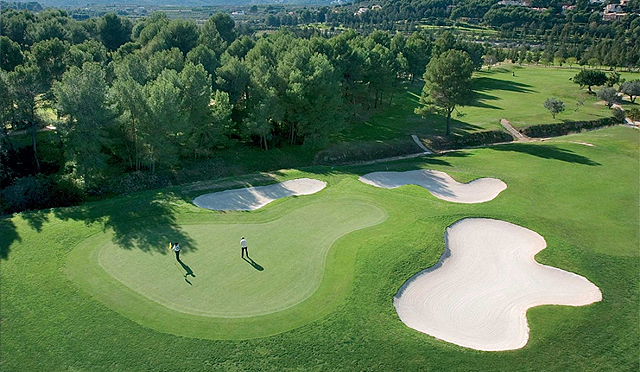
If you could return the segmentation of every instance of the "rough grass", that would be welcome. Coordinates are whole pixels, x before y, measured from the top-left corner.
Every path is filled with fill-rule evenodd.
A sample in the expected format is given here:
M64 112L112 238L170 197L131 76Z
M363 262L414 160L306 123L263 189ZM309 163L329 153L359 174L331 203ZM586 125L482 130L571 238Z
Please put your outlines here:
M598 102L594 94L589 94L586 87L582 89L570 80L580 70L576 68L563 68L535 66L501 65L474 73L475 101L468 106L459 107L452 117L452 133L456 135L491 130L501 130L500 119L508 119L516 129L529 125L555 123L566 121L592 120L611 116L611 112L602 102ZM390 106L386 105L376 110L365 111L337 138L343 141L390 140L416 134L422 137L445 135L446 118L433 114L423 118L412 112L418 104L423 82L403 85L400 92L395 94ZM564 101L566 110L553 118L543 106L544 100L555 96ZM640 78L640 74L622 72L621 77L630 80ZM625 101L623 107L638 106ZM579 106L575 105L579 101L584 103ZM601 87L592 87L596 91Z
M176 336L144 327L106 306L67 277L68 254L82 241L107 229L120 244L136 244L140 249L166 245L170 235L185 241L184 223L201 219L180 188L142 193L71 208L22 214L0 221L1 283L0 371L160 371L167 370L204 371L264 370L499 371L505 370L630 371L639 370L640 347L637 335L639 303L638 219L639 207L638 131L622 126L536 143L512 144L363 167L308 168L281 172L273 178L279 180L306 176L328 180L329 189L346 196L363 197L387 211L388 219L382 224L344 236L340 245L329 250L326 268L353 267L345 298L321 318L274 336L251 339L219 341ZM437 261L444 248L443 236L445 227L464 217L489 217L519 224L542 235L549 246L536 257L539 262L583 275L603 291L603 301L586 307L543 306L529 310L530 341L523 349L506 352L479 352L449 344L412 330L398 320L391 298L408 278ZM441 170L464 182L481 177L498 177L509 186L492 202L472 205L452 204L432 197L425 189L411 185L392 190L379 189L358 182L357 175L380 170L408 170L422 168ZM283 210L303 197L274 202L256 215ZM135 225L162 226L157 235L136 234ZM350 265L331 265L340 252L352 254ZM182 317L159 318L180 328ZM140 314L152 322L157 316L154 308ZM86 279L102 283L87 266ZM295 318L272 319L273 323L290 324ZM233 329L233 322L213 325ZM345 284L337 281L326 288Z

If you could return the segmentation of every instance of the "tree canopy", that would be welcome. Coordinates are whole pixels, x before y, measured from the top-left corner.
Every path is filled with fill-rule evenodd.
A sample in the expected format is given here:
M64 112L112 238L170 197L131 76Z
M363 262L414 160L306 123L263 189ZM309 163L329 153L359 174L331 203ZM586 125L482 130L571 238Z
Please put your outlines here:
M471 84L471 79L473 71L473 64L470 58L466 52L457 50L449 50L444 52L439 56L432 59L426 67L426 71L423 77L425 82L420 99L420 106L415 110L417 114L424 115L430 112L435 112L445 114L447 119L446 135L451 134L451 128L450 121L451 115L457 106L468 104L471 100L473 95Z

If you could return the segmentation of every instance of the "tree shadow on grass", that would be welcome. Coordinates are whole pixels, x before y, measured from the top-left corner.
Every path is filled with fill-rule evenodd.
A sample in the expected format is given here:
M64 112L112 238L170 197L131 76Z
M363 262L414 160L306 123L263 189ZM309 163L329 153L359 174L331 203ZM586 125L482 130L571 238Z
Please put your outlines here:
M531 85L518 82L514 81L509 81L500 79L496 79L488 77L478 77L473 80L474 91L478 92L483 91L494 91L499 90L512 92L519 93L533 93L537 91L533 90Z
M503 108L486 103L486 101L496 100L500 100L500 98L496 96L478 92L474 92L473 98L471 102L468 106L475 107L491 109L500 110L504 110Z
M25 219L30 227L38 232L42 232L42 227L45 223L49 221L49 213L45 211L26 211L21 213L22 219Z
M8 218L0 218L0 260L8 260L11 245L16 241L20 242L22 241L19 235L16 230L16 227L12 220Z
M594 166L600 165L600 163L595 162L588 158L577 154L572 151L558 147L554 145L517 143L513 143L511 144L499 145L489 148L498 151L508 151L524 153L546 159L560 160L566 162Z
M58 209L54 210L55 216L62 220L82 221L87 226L98 223L102 225L102 231L112 230L114 234L113 242L124 249L139 249L146 252L154 252L164 254L169 253L168 242L179 242L184 251L197 250L195 242L182 230L175 217L175 205L172 201L176 199L172 193L157 193L153 195L142 195L122 197L100 202L98 205L93 203L75 207Z

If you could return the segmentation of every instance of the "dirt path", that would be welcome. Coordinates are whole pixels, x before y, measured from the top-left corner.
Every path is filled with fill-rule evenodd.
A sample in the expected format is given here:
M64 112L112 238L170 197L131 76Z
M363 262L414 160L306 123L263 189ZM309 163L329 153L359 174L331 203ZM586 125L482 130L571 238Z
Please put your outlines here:
M509 121L505 119L501 119L500 123L516 140L517 141L529 141L530 139L531 138L525 136L521 133L516 130L510 123Z
M423 150L425 154L432 154L432 151L430 150L426 147L424 145L417 136L418 135L412 134L411 136L414 142Z

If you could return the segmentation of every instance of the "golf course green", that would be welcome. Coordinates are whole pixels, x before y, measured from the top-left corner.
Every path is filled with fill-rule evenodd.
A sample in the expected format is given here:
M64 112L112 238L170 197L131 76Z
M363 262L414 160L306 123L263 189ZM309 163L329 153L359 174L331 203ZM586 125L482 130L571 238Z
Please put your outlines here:
M639 222L640 199L639 136L637 129L620 126L530 143L513 143L377 164L336 167L309 167L254 175L260 181L226 179L195 192L190 185L147 191L72 207L22 213L0 220L2 252L0 279L1 297L0 370L49 371L183 371L300 370L347 371L378 370L433 371L540 371L631 371L640 369L640 344L637 334L640 297ZM455 222L467 217L496 219L520 226L543 236L548 246L534 257L537 262L583 276L601 290L603 300L583 307L540 305L528 310L529 340L522 349L502 352L483 352L451 344L411 329L399 320L392 298L411 276L437 263L445 248L444 231ZM422 169L442 170L461 183L484 177L500 179L509 186L493 200L479 204L450 203L439 199L415 184L386 190L359 182L358 177L371 172L403 172ZM192 205L193 198L204 193L264 183L267 176L273 183L304 177L326 181L328 186L317 194L279 199L258 210L243 212L210 211ZM181 266L168 248L168 241L179 241L183 249ZM240 259L239 237L247 237L251 260Z
M277 219L256 223L224 223L225 215L207 224L185 224L180 227L192 243L182 249L181 262L176 261L172 251L145 251L137 249L125 249L114 243L112 234L99 234L88 239L72 252L68 267L71 276L98 298L130 295L138 300L137 308L143 308L151 303L163 306L168 316L180 316L188 320L187 314L194 315L199 324L209 318L247 318L279 312L292 307L310 297L316 290L322 280L326 253L334 242L347 233L380 223L387 217L383 210L369 203L337 197L326 203L311 203L289 211ZM185 331L184 319L179 328L166 331L190 336L225 338L225 334L215 330ZM114 309L145 324L144 319L137 319L130 303L125 306L118 302L112 302ZM239 238L244 235L250 242L250 259L240 259ZM341 293L334 293L331 301L341 300ZM104 281L95 286L95 276L100 276ZM260 333L250 332L243 337L257 337ZM111 282L112 286L105 291L104 282ZM88 266L94 275L85 275Z

